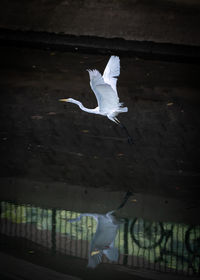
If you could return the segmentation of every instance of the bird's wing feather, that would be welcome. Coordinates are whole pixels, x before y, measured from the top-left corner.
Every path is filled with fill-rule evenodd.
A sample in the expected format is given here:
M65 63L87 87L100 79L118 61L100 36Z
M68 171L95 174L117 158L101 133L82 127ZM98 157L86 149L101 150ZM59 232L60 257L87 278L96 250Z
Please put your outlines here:
M117 261L119 256L118 249L114 247L109 247L111 248L105 249L104 248L103 252L107 257L110 261L115 261L115 262Z
M90 84L92 89L95 94L99 108L99 111L103 113L105 113L115 110L119 107L119 99L117 94L113 89L110 84L106 83L105 82L101 74L96 70L88 70L90 78Z
M90 82L92 87L96 87L94 86L101 84L105 84L104 80L102 76L99 72L99 71L95 69L96 70L89 70L91 69L87 70L89 74L90 78Z
M95 89L99 97L99 102L98 100L99 107L99 111L103 113L109 113L118 109L119 105L119 99L115 92L110 85L106 84L100 84L102 85L97 85Z
M106 83L110 85L117 94L116 84L117 82L117 78L120 74L120 60L118 56L111 56L107 64L103 74L103 78L105 82Z

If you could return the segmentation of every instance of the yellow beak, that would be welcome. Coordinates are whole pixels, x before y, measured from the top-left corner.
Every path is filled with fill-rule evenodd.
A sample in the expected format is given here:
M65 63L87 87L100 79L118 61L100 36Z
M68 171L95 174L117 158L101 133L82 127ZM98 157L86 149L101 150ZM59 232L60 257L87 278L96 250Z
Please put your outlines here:
M59 99L59 101L66 102L69 100L67 99Z
M91 254L91 256L98 254L100 251L92 251Z

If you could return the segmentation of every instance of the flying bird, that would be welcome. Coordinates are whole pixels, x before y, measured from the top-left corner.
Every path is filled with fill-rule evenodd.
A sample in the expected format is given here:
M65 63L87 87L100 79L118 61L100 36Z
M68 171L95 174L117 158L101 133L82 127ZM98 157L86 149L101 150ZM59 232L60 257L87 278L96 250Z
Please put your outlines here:
M123 103L119 102L119 99L117 91L117 78L120 74L120 60L118 56L111 56L108 62L104 71L103 76L101 75L99 71L95 69L93 70L87 70L89 74L90 80L90 85L96 97L98 106L94 109L90 109L83 106L81 102L72 98L63 99L59 99L59 101L68 102L73 103L79 106L81 110L85 111L85 112L107 116L107 118L119 125L124 129L128 136L129 143L133 142L131 137L128 132L125 126L118 120L117 116L119 113L123 113L128 112L128 107L123 107Z
M125 196L120 206L116 209L105 214L90 213L86 213L80 214L78 218L68 220L68 222L77 222L81 220L85 216L93 217L97 222L97 226L96 231L91 241L89 250L88 261L88 267L93 268L97 267L97 265L101 263L103 254L111 261L117 262L119 256L118 249L114 246L116 236L120 225L123 221L116 218L113 214L124 206L127 202L129 198L132 194L132 192L128 191Z
M113 216L114 211L111 211L105 214L90 213L86 213L80 214L80 216L74 219L71 219L67 221L70 222L76 222L80 221L82 217L87 216L94 218L96 220L97 224L96 232L95 233L90 244L88 258L88 267L93 268L94 268L99 264L101 263L103 254L107 256L107 258L111 261L117 262L119 254L118 255L118 250L114 245L115 238L117 234L117 232L122 221L118 221L114 215Z

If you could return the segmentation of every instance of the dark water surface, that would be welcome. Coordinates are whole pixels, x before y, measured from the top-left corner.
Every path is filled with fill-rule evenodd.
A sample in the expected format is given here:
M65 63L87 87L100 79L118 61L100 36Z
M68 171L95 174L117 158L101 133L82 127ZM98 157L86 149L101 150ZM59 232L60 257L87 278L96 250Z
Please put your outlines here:
M23 255L23 258L29 259L31 255L42 253L43 258L58 255L65 264L65 271L73 275L80 276L82 270L84 270L84 275L82 279L87 279L91 269L87 267L89 247L96 231L97 222L91 217L83 217L80 221L71 223L67 220L77 218L81 213L76 211L72 211L63 209L38 207L28 204L18 204L11 202L1 201L1 246L3 251L12 252L16 248L19 255ZM106 264L110 266L109 270L113 273L119 270L124 279L128 279L133 274L143 276L144 271L149 271L149 274L154 278L158 272L167 273L168 277L175 275L190 276L199 275L200 259L200 226L177 222L172 222L164 220L154 221L134 216L134 211L133 216L121 218L115 241L115 246L120 254L116 262L110 262L104 255L99 265L100 269ZM98 272L98 266L93 272L94 277ZM70 266L71 263L80 267L75 268ZM129 203L134 203L134 199L130 198ZM106 239L106 230L102 234ZM44 261L40 261L41 266ZM81 264L77 264L80 260Z
M134 140L134 145L129 145L123 130L106 118L82 112L77 106L70 104L63 105L58 99L72 97L81 101L87 107L92 108L96 107L95 97L90 88L88 73L84 70L96 68L102 72L110 56L81 53L71 53L3 47L0 53L0 120L0 157L1 239L1 249L4 254L9 254L18 259L23 260L83 279L141 279L174 279L199 275L200 255L200 219L198 214L199 208L199 144L200 110L199 79L200 65L146 60L125 56L121 58L121 73L118 83L118 90L121 102L130 109L128 113L119 115L119 119L125 124ZM119 256L117 262L110 262L105 255L95 270L87 269L88 252L96 231L96 223L92 217L85 217L79 222L70 223L66 220L77 217L82 213L95 213L104 217L107 212L117 208L128 190L133 193L123 208L116 212L117 219L124 221L118 227L115 243ZM34 278L30 268L28 275L8 274L7 279ZM2 256L1 264L5 269L6 258ZM14 270L14 260L8 260L7 264L11 262ZM92 255L98 254L97 249ZM25 266L21 271L25 272Z

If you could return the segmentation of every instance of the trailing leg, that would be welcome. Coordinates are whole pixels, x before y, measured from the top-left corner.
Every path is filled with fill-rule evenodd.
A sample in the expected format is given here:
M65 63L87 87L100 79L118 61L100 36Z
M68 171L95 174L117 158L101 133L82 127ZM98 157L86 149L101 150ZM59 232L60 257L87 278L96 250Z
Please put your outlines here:
M124 130L128 138L128 143L132 145L133 143L134 145L134 142L127 129L124 125L125 124L123 124L120 122L118 123L120 127Z

